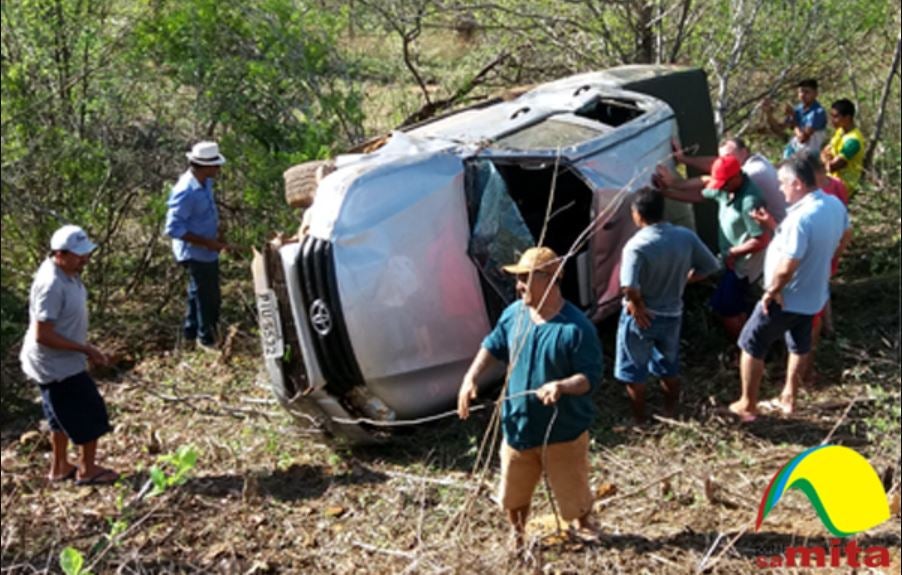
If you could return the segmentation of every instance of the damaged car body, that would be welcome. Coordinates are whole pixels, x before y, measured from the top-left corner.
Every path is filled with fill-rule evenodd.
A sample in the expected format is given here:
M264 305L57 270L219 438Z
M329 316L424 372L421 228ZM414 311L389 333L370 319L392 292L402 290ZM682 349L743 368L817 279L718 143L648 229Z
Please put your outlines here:
M335 157L333 170L317 179L315 199L305 215L304 231L294 238L272 241L255 257L253 268L264 360L274 394L286 408L355 443L378 439L384 427L433 415L453 407L461 379L485 335L515 295L513 281L499 270L539 241L566 256L562 294L597 322L619 309L619 263L622 246L635 230L629 214L629 194L650 182L655 166L670 159L672 138L687 139L680 113L700 116L691 139L709 152L716 146L704 73L693 69L644 66L631 66L573 76L537 87L512 100L487 102L391 134L377 150ZM690 227L704 227L714 218L685 204L668 203L667 218ZM659 95L693 94L688 102L669 104ZM503 373L479 383L488 388Z

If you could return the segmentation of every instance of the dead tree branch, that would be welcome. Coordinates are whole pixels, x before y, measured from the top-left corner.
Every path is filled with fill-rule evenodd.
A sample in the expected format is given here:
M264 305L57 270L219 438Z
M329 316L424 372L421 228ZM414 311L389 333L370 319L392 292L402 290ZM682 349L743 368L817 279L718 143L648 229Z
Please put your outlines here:
M877 145L880 139L885 119L886 108L892 88L893 77L899 74L900 52L902 49L902 32L897 37L897 41L892 62L885 80L881 97L878 114L863 162L865 170L868 170L872 164Z

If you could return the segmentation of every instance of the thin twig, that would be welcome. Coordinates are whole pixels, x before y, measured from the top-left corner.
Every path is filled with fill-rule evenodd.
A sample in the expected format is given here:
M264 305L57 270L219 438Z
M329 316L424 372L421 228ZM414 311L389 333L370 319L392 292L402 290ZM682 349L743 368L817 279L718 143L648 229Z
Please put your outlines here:
M822 440L821 445L827 444L841 425L845 420L854 404L860 399L857 396L851 400L839 419L824 439Z

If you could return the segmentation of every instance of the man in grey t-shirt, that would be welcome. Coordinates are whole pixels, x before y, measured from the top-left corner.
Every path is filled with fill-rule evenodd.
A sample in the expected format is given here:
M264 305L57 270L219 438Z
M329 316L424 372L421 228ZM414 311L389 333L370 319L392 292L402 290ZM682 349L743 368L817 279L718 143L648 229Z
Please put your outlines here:
M30 319L20 355L22 368L26 375L40 386L44 411L51 431L52 459L49 480L54 481L76 478L79 484L115 483L119 476L115 471L97 465L95 460L98 438L110 430L106 407L94 381L86 370L86 358L96 365L106 365L109 359L101 350L87 343L88 320L86 288L79 277L96 246L80 227L68 224L56 231L51 238L51 256L40 265L31 287L29 302ZM67 452L69 439L79 447L79 457L77 466L69 462Z
M668 416L673 416L679 393L679 339L682 311L682 296L687 281L696 281L717 271L719 267L718 260L691 230L662 221L664 210L664 196L656 190L644 187L635 194L632 205L632 218L640 229L623 248L620 272L620 284L624 294L624 305L618 328L614 376L625 383L636 423L644 422L645 382L649 373L660 379L665 395L665 411Z

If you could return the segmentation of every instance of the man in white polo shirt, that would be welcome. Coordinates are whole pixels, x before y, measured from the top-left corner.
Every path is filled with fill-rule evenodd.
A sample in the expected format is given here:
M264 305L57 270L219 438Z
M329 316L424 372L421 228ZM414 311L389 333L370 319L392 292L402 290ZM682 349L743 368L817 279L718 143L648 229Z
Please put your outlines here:
M88 322L87 293L80 275L96 246L79 226L65 225L52 235L50 257L44 261L35 275L29 298L30 321L20 354L22 368L26 375L40 386L43 407L51 432L52 458L49 481L58 481L75 478L78 484L106 484L115 482L119 476L115 471L97 465L95 460L98 438L111 431L106 407L94 381L86 370L86 358L96 365L106 365L109 359L102 351L87 342ZM76 466L69 462L67 452L69 439L79 447L79 458Z
M851 237L851 230L847 211L839 199L828 195L817 188L815 173L805 158L793 157L781 163L778 173L782 190L789 205L785 219L778 226L766 211L760 210L753 215L764 227L775 228L775 236L767 248L764 273L765 292L741 332L738 345L742 350L740 368L743 394L728 408L743 421L753 421L757 415L759 386L765 368L764 359L771 345L779 338L784 337L789 352L785 384L780 396L769 402L785 414L794 413L797 388L805 371L811 348L811 330L813 317L822 309L829 297L829 281L832 259L840 255Z

